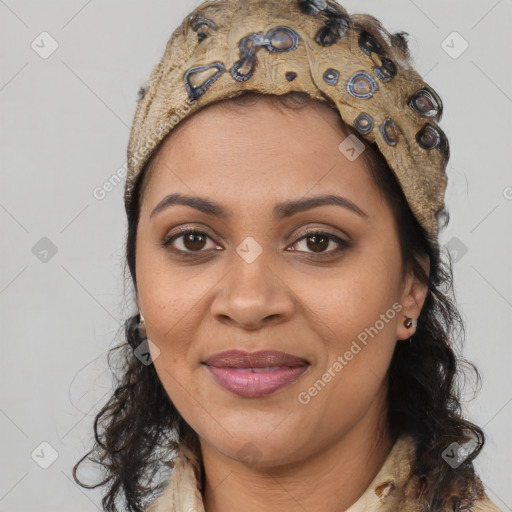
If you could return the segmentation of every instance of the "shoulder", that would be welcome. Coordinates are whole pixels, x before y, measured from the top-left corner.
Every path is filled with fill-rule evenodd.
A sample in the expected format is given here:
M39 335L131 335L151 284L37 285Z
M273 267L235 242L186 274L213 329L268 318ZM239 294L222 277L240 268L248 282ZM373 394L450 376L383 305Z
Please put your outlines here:
M454 492L447 496L442 500L442 504L438 510L440 512L505 512L494 503L485 492L482 487L479 487L480 481L476 476L472 486L467 493ZM429 495L430 493L426 492L430 485L425 486L425 481L411 476L404 489L403 494L400 498L398 509L401 512L408 512L412 510L418 510L419 503L425 503L425 494ZM430 497L426 500L430 503ZM427 510L432 510L428 506Z
M500 508L484 493L482 497L473 502L469 509L468 507L468 512L505 512ZM465 509L460 509L455 512L463 512Z
M431 477L417 477L411 468L414 466L417 441L413 436L401 436L392 454L393 456L394 470L397 475L404 475L399 502L399 511L404 511L418 510L419 503L431 503L436 501L440 504L439 512L505 512L492 501L486 493L485 486L479 476L475 471L466 478L453 478L443 489L443 497L439 496L440 489L433 481ZM405 460L408 464L404 465Z

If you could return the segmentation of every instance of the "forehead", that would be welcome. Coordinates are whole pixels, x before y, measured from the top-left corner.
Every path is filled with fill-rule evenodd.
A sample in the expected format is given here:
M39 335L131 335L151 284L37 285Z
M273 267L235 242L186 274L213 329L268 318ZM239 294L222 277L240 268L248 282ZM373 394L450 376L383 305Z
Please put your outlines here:
M264 204L263 199L277 194L281 197L298 197L317 192L321 193L336 191L361 201L364 197L378 194L363 157L349 159L339 148L349 136L339 119L338 113L326 104L309 103L299 109L289 109L264 98L241 106L231 101L222 101L201 109L180 123L166 139L151 162L149 179L143 196L154 206L164 195L177 191L195 194L221 196L229 201L257 198ZM366 150L368 146L362 139L358 139Z

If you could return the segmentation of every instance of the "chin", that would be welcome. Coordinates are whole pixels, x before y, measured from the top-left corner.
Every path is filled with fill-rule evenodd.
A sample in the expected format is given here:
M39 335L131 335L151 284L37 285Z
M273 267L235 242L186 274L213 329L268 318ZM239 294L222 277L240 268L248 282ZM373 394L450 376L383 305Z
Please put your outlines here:
M303 447L296 435L297 427L291 428L295 435L287 428L277 433L276 426L280 423L267 424L263 426L259 423L253 423L237 430L227 429L221 433L216 432L202 439L216 451L233 460L255 467L270 467L287 464L293 462L296 454L304 453ZM299 441L295 445L290 444L290 438Z

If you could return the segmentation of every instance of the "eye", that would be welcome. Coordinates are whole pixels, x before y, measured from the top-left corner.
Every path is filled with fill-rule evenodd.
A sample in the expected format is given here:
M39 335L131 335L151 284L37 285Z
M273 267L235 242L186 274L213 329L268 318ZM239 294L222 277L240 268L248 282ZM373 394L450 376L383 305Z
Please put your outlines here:
M319 257L332 256L341 252L350 247L350 244L335 235L331 233L320 231L310 231L296 241L294 245L303 243L303 247L312 249L311 253L314 258ZM332 245L336 247L332 250L328 251L325 250Z
M207 245L207 240L211 239L207 233L193 228L181 228L179 232L166 239L162 244L162 247L171 247L172 251L184 256L188 256L195 255L192 253L205 252L201 250ZM172 244L178 239L180 247L176 247Z
M314 258L320 258L340 253L351 246L349 243L343 240L334 234L322 231L310 231L302 235L293 245L303 244L303 249L292 249L292 251L303 252L308 252L307 249L312 249L309 253ZM162 248L170 247L172 251L181 256L194 256L194 253L204 252L208 239L213 241L209 235L203 231L193 228L181 228L178 233L174 234L162 242ZM334 249L327 251L325 250L334 245ZM174 245L175 241L179 241L179 243ZM217 247L215 243L213 247Z

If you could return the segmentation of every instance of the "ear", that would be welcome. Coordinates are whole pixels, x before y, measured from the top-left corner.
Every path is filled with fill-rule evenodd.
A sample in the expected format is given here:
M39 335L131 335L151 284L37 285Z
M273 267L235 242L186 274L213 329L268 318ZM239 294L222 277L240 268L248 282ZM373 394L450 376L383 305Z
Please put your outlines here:
M415 331L414 326L420 314L428 292L428 284L421 283L414 275L411 270L407 275L400 302L402 309L399 314L399 321L397 325L396 336L396 340L403 340L407 339L413 335ZM418 259L426 274L430 275L430 261L428 255L422 255ZM404 324L406 317L413 318L413 326L407 328Z

